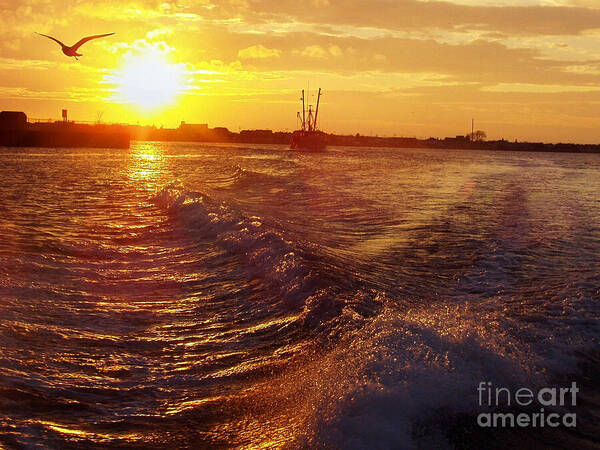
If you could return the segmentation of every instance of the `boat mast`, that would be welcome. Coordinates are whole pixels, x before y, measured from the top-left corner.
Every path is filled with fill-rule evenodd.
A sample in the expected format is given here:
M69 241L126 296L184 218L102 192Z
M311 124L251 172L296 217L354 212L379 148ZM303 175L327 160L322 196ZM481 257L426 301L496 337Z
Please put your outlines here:
M304 132L306 127L305 124L305 111L306 113L305 107L305 103L304 88L302 91L302 129Z
M316 130L317 130L317 119L319 110L319 106L321 93L321 88L319 88L317 102L316 109L314 117L314 122L313 129Z
M308 124L308 132L313 131L313 118L312 105L309 105Z

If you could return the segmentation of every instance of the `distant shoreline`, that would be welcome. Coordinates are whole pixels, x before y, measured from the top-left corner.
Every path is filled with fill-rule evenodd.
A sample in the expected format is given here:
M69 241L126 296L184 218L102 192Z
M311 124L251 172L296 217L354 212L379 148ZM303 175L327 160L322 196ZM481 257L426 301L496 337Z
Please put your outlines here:
M224 127L209 128L207 124L188 124L184 122L177 128L159 128L152 126L117 124L86 124L68 121L28 122L26 114L19 111L1 111L0 116L0 145L22 147L99 147L128 148L130 139L141 141L267 144L289 145L292 138L292 132L273 131L268 129L245 130L235 133ZM600 153L600 144L592 144L525 142L501 140L472 140L467 136L421 139L406 137L383 137L375 136L326 134L328 146L449 149L521 151L526 152L584 153Z
M600 153L600 145L588 144L528 142L512 142L505 140L486 140L472 141L466 136L449 137L442 139L431 138L423 139L400 137L387 137L352 135L343 135L327 134L327 145L332 146L404 148L453 149L478 150L495 150L537 152L578 153ZM249 144L270 144L289 145L292 136L292 132L275 132L271 130L243 130L238 133L232 132L223 127L211 128L204 124L198 125L190 125L183 123L180 127L171 129L132 125L127 126L132 140L147 141L182 142L244 143Z

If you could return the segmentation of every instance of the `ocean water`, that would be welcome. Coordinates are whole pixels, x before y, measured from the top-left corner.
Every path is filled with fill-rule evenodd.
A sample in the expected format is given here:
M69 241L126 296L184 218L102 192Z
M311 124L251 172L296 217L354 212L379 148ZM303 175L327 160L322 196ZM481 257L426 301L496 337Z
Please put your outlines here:
M599 442L586 424L598 418L598 355L600 283L600 155L437 150L332 148L321 154L293 154L281 146L139 143L124 151L97 149L0 149L0 445L8 448L215 447L428 448L479 447L484 438L475 425L478 382L487 381L510 388L581 384L580 431L558 430L550 438L541 431L538 438L571 443L571 448Z

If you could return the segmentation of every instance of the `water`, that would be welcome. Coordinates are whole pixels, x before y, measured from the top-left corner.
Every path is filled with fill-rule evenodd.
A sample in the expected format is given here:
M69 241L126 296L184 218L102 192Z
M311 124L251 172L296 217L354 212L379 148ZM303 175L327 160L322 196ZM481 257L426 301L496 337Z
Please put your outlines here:
M12 447L229 447L440 448L456 446L478 413L476 385L486 379L509 387L554 385L563 380L585 380L582 362L597 370L600 282L600 155L334 148L322 154L292 154L282 147L189 144L133 143L131 150L0 149L0 445ZM564 431L560 439L582 439Z

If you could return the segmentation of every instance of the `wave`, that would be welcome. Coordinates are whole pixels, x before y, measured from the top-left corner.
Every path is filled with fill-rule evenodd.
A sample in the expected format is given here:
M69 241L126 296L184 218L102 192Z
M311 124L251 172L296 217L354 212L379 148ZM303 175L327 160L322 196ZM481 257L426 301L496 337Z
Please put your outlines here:
M297 248L275 231L264 228L260 217L245 217L223 203L217 202L206 194L187 190L179 183L171 183L160 190L153 198L156 203L181 220L190 233L196 233L196 236L210 236L224 248L241 256L246 264L253 269L254 274L278 284L284 297L290 297L298 289L311 289L309 272L302 262Z
M185 231L186 238L196 239L209 238L222 248L241 259L251 278L260 278L273 292L273 298L288 310L300 310L299 323L326 333L336 334L342 326L334 324L342 320L347 328L349 321L359 323L361 319L372 314L379 304L377 291L365 288L356 280L349 280L337 275L331 261L325 261L308 242L301 243L288 240L281 231L265 225L260 217L244 215L225 203L217 201L205 193L187 190L181 183L175 182L162 187L153 197L153 201L168 212Z
M231 189L246 188L257 187L264 188L264 186L283 185L285 181L281 175L276 175L264 172L255 171L236 165L235 169L231 175L226 181L223 187Z

